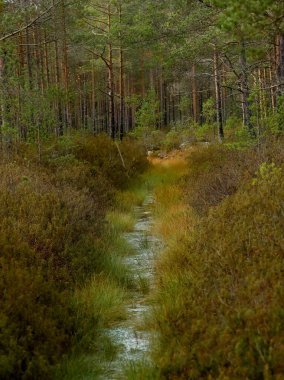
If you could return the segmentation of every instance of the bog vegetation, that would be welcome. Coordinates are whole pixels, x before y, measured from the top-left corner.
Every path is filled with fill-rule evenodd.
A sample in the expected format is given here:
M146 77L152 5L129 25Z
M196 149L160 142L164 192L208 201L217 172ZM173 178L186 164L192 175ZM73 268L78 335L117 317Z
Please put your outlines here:
M90 351L96 348L97 328L121 317L123 310L122 306L123 290L128 280L126 273L120 273L118 258L113 257L113 248L119 257L119 242L114 234L103 222L106 211L110 206L116 191L126 186L133 174L141 172L147 165L143 148L137 143L124 141L119 148L124 158L123 165L115 144L106 136L92 137L72 136L49 142L43 149L41 162L39 163L33 147L19 146L11 158L1 161L0 170L1 225L0 230L1 270L0 283L1 305L1 337L0 378L5 379L21 379L52 378L52 370L62 356L76 343ZM101 298L105 292L114 299L106 301Z
M155 231L163 237L166 249L157 259L156 271L157 279L154 289L144 286L154 307L146 324L156 338L151 351L152 365L147 361L129 365L124 375L128 379L283 379L284 332L283 277L284 170L283 149L284 114L284 13L282 0L174 0L170 1L146 0L58 0L0 1L0 378L4 380L21 379L43 379L78 380L84 377L94 379L100 375L101 363L113 360L117 349L103 330L126 318L125 301L137 285L122 257L132 252L122 237L123 233L131 231L135 222L134 206L142 203L148 191L155 195Z
M171 182L157 189L156 215L158 231L167 243L167 249L157 263L158 284L153 299L154 303L150 327L157 331L159 339L153 346L153 355L155 366L152 377L170 379L199 379L203 378L226 379L281 379L283 375L283 298L283 190L283 140L266 142L261 147L238 151L219 146L193 149L186 164L188 170L178 185Z

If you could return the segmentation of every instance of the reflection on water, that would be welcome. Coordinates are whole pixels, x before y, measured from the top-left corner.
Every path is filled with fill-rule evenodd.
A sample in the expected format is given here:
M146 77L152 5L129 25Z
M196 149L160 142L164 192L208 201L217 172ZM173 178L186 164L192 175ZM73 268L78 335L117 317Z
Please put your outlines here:
M116 380L122 378L122 371L125 364L131 362L144 359L149 351L150 337L150 333L142 329L143 321L149 309L143 290L147 285L148 289L154 281L154 259L161 244L159 239L151 234L151 228L153 221L151 213L151 205L153 202L153 196L148 196L145 200L142 206L135 209L138 220L135 225L133 231L124 235L125 239L135 248L135 254L123 259L128 266L137 282L137 290L133 293L128 305L127 304L128 319L117 326L107 329L106 333L116 345L120 348L118 354L112 362L105 363L105 373L101 380Z

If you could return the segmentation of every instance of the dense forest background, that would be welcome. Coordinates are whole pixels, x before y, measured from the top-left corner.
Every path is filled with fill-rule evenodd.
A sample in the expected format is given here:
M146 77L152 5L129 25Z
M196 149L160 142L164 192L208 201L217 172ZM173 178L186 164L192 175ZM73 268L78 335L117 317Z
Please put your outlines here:
M252 0L244 4L233 0L223 2L219 0L200 1L178 0L169 2L128 0L120 1L82 1L72 2L64 1L52 2L1 2L1 37L0 65L1 97L1 138L2 144L20 140L40 142L50 135L60 136L72 129L86 129L97 133L103 131L120 138L136 126L156 128L171 127L176 123L215 124L214 136L223 139L224 128L235 128L242 121L252 137L260 137L269 129L278 129L277 123L272 116L282 104L279 95L283 92L284 72L283 6L281 1L264 1Z

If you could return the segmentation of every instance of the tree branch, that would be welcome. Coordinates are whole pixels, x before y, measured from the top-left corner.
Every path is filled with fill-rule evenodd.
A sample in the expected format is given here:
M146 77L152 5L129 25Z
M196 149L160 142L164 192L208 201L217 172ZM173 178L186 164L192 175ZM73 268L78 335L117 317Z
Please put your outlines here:
M93 50L86 47L83 48L88 51L97 57L102 59L103 61L110 70L110 61L106 58L103 56L105 49L105 47L102 53L100 54L97 53L93 51Z
M0 42L5 41L5 40L10 38L33 26L33 25L37 23L37 21L43 17L45 15L52 9L58 5L60 1L55 4L52 5L48 8L42 13L32 20L27 24L24 26L16 30L15 31L1 37L0 38Z

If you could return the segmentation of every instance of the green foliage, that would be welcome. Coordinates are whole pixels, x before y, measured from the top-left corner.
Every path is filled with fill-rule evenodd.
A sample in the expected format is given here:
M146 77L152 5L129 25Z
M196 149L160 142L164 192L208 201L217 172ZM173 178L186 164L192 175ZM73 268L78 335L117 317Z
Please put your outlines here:
M203 110L202 113L208 125L209 124L213 124L215 119L215 102L213 98L212 97L208 99L207 99L203 106Z
M179 148L179 146L181 143L180 133L176 130L175 129L171 129L166 135L162 145L165 149L167 151L171 151L171 150Z
M194 134L197 140L201 141L205 141L208 142L214 140L214 138L216 134L216 129L214 125L205 123L207 124L200 125L196 125L195 128Z
M276 112L271 115L268 119L268 125L272 133L276 135L283 135L284 127L284 95L277 97L277 103L278 101Z
M180 100L179 108L182 113L188 113L190 108L191 102L191 100L189 96L182 96Z
M176 122L171 124L171 129L166 132L163 139L161 139L160 144L160 148L168 152L175 149L179 149L182 143L188 144L187 143L195 141L195 132L194 128L197 127L190 121L185 121L181 122Z
M226 120L225 129L226 131L231 130L235 130L242 126L242 122L240 118L236 116L231 116Z
M281 10L281 1L265 0L251 0L241 3L235 0L230 0L226 1L222 0L213 0L213 4L222 9L223 11L220 15L220 25L223 29L228 30L237 34L249 35L249 33L254 33L257 31L263 31L263 29L277 29L277 25L279 22L274 24L269 21L269 15L277 15Z
M205 119L205 124L201 125L196 125L195 128L194 133L197 139L200 140L210 141L214 140L217 134L217 128L215 120L216 118L215 102L213 98L209 98L206 102L204 102L202 114Z
M147 129L136 128L131 134L133 135L141 141L143 141L144 146L149 150L160 150L166 134L166 132L158 129L151 129L147 128Z
M159 104L156 94L154 90L150 90L146 96L143 100L141 107L139 109L136 114L137 125L138 129L140 127L141 129L146 128L155 128L158 120L159 118L159 114L158 110Z

